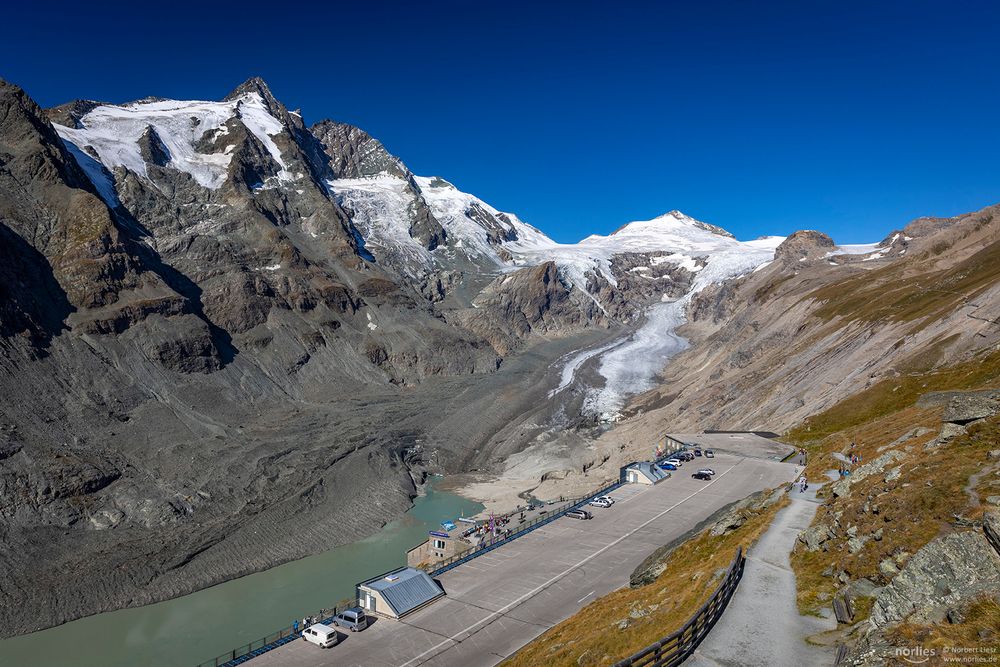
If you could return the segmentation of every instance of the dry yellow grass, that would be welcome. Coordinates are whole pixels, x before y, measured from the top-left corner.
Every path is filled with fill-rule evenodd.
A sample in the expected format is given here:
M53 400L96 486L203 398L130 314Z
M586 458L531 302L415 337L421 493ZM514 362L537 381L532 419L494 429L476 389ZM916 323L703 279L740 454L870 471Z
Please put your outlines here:
M947 446L924 452L921 440L915 440L908 458L903 460L900 479L884 482L884 475L874 475L852 486L850 495L822 505L813 523L832 524L838 512L841 527L840 534L826 543L827 550L809 553L799 544L792 555L792 564L797 576L799 605L802 612L813 612L828 604L839 583L830 572L846 571L853 580L864 577L884 585L888 580L879 570L879 562L893 557L897 566L903 566L909 556L936 537L953 530L952 521L959 516L972 520L982 515L982 507L973 503L966 490L970 477L986 465L986 452L1000 446L1000 420L991 419L970 429L970 433L957 439ZM858 553L848 553L846 528L856 526L858 536L874 535L881 528L883 538L869 541ZM874 439L868 449L895 440L899 428L886 430L883 437ZM872 438L875 428L883 421L896 421L900 417L895 416L868 426L864 431Z
M979 664L995 664L1000 661L1000 602L996 598L985 597L975 601L961 609L964 619L957 623L946 623L923 625L903 624L893 629L889 634L889 638L896 646L918 646L928 649L935 649L937 657L944 658L949 656L960 657L980 656L987 659ZM955 652L956 648L980 648L993 649L984 653L962 654Z
M786 437L789 441L803 444L818 441L833 435L845 434L851 429L861 427L877 419L888 416L911 407L921 395L932 391L995 388L1000 384L1000 350L982 353L970 361L926 373L915 373L881 381L865 390L847 398L821 413L809 418L788 433Z
M807 445L811 459L806 473L816 480L827 470L837 468L842 464L831 454L845 450L853 440L866 463L879 456L879 450L917 426L933 427L934 433L905 442L896 448L909 448L905 459L890 466L901 465L901 476L887 483L884 474L875 475L854 484L846 497L832 499L828 486L820 493L828 499L819 509L813 523L832 525L839 516L839 534L825 544L826 550L808 553L801 544L796 546L791 559L797 578L799 607L804 613L814 613L827 605L840 585L835 575L841 571L847 572L851 579L868 578L879 584L887 584L888 578L878 570L880 562L891 558L897 567L902 567L913 553L936 537L956 529L953 524L956 517L975 519L981 517L983 509L966 490L971 477L989 465L985 453L1000 446L1000 419L993 418L972 426L968 434L958 437L947 445L925 451L922 445L934 438L940 425L940 411L905 407L859 425L852 425ZM871 539L856 553L849 553L847 528L855 527L857 537L873 535L881 529L881 539ZM984 476L977 485L982 493L995 478Z
M609 665L632 654L674 632L705 602L720 583L738 548L746 549L755 542L770 524L776 512L788 502L784 499L763 510L746 511L747 522L728 535L713 537L706 531L681 545L668 556L664 570L655 581L639 588L622 589L593 602L573 616L552 628L503 663L503 667L574 666ZM619 629L619 622L628 620L626 629Z

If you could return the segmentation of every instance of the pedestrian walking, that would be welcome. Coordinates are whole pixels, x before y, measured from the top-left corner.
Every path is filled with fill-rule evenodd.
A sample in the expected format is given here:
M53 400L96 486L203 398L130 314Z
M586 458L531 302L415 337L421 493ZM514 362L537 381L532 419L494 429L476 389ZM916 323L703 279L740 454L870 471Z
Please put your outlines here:
M299 625L299 621L297 619L293 621L293 634L297 634L298 632Z

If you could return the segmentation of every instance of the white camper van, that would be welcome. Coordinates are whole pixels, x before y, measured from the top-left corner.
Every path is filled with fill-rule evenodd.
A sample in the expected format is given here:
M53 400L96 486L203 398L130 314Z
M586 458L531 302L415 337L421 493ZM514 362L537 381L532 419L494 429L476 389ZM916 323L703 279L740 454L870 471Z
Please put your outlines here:
M310 626L302 632L302 637L307 640L323 648L328 648L336 645L340 639L336 629L324 624L317 623Z

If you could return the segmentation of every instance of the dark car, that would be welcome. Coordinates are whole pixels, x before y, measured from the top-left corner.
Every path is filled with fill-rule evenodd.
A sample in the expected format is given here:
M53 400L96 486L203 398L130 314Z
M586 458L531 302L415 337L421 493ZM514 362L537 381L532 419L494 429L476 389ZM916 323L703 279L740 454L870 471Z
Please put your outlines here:
M368 620L362 607L351 607L335 615L332 622L337 626L347 629L353 632L357 632L365 629L368 624Z
M702 451L700 448L696 448L693 452L695 457L701 457L702 455Z
M588 511L580 509L567 511L565 516L576 519L585 520L592 518L592 514Z
M693 478L706 481L712 479L712 475L706 472L699 471L691 475Z

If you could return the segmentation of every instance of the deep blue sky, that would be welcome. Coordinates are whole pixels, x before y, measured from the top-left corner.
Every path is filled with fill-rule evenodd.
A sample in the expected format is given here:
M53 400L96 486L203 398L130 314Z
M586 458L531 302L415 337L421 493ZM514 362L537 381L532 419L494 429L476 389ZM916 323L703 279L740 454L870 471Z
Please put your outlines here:
M378 137L417 174L442 176L500 208L513 211L559 240L571 241L676 208L747 238L805 228L822 229L841 242L874 241L919 215L955 215L1000 201L1000 8L990 2L758 2L616 3L533 3L425 2L398 4L277 3L220 5L203 2L139 9L140 3L11 4L4 10L5 35L0 45L0 75L24 87L44 107L79 97L120 102L149 95L216 100L251 75L261 75L289 108L300 107L309 123L328 117L357 124Z

